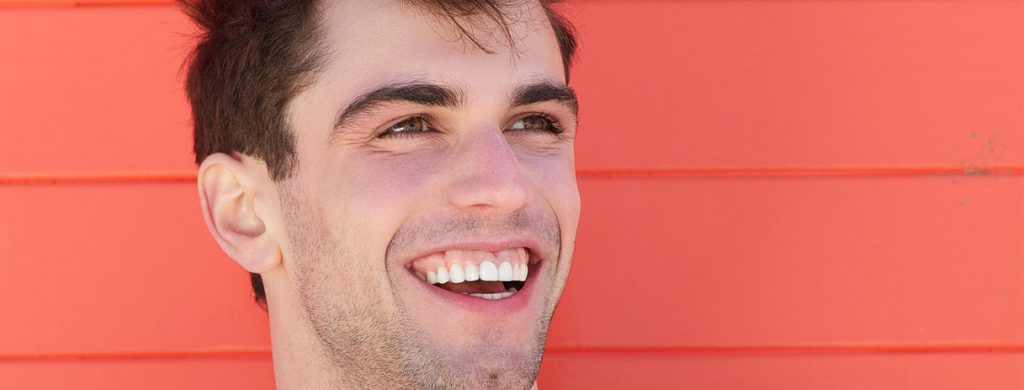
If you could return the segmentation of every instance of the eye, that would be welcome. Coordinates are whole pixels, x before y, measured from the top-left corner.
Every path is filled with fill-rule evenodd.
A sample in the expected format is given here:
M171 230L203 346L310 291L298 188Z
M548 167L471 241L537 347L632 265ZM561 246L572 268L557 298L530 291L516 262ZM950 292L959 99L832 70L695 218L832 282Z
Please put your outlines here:
M532 114L521 118L520 118L513 122L508 128L508 130L517 131L536 131L547 132L555 134L559 134L563 131L559 126L555 120L544 114Z
M403 120L390 126L378 135L378 138L399 137L413 137L428 132L433 131L426 117L420 116L415 116Z

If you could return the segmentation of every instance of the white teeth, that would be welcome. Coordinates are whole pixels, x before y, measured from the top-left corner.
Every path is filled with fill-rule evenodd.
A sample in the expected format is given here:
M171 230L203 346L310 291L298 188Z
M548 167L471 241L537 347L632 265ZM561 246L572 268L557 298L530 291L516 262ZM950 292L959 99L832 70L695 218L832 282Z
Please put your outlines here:
M513 293L514 293L518 291L515 287L513 287L509 289L508 292Z
M511 263L507 262L502 262L498 269L498 281L513 281L513 272Z
M514 289L510 290L510 291L502 293L469 293L468 295L490 300L497 300L509 297L515 293Z
M460 265L456 264L452 264L450 267L450 282L455 283L461 283L465 281L465 278L463 269Z
M498 281L498 269L494 263L486 260L481 262L479 272L479 279L485 281Z
M466 265L464 269L465 277L465 281L476 281L480 279L478 270L476 265L470 263Z
M529 273L529 252L524 247L493 252L453 250L444 253L434 254L414 262L411 268L414 276L431 284L459 283L481 281L526 281Z
M449 282L449 276L448 269L444 267L439 267L437 270L437 283L439 284L443 284Z

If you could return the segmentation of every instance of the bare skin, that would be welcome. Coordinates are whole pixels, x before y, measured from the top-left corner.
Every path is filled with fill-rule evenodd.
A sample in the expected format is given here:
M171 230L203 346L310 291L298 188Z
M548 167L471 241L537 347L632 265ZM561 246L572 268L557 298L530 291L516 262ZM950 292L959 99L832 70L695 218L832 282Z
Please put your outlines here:
M574 166L575 107L565 96L564 70L555 36L538 3L528 2L511 11L515 48L483 26L477 35L494 53L486 53L459 37L451 25L418 8L396 1L335 1L323 6L324 45L329 51L325 69L288 107L297 153L297 170L287 179L274 183L261 160L238 154L213 154L201 164L198 178L200 195L208 226L222 248L245 269L262 274L267 292L276 382L279 389L374 388L534 388L549 320L568 276L580 209ZM519 252L524 280L511 291L507 282L488 280L487 261L497 264ZM445 269L447 283L437 283L439 267ZM455 283L455 264L463 282Z

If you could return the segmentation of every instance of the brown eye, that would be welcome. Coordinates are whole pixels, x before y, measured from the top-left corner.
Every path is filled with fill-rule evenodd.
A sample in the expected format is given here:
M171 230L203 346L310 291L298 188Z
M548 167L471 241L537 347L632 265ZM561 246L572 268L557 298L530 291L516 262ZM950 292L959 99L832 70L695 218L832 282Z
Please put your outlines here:
M388 128L378 136L380 138L398 136L413 136L430 131L431 129L426 118L420 116L415 116L404 120L393 125Z
M542 115L531 115L518 119L509 126L508 130L523 131L538 131L554 133L561 133L562 131L555 123L554 121Z

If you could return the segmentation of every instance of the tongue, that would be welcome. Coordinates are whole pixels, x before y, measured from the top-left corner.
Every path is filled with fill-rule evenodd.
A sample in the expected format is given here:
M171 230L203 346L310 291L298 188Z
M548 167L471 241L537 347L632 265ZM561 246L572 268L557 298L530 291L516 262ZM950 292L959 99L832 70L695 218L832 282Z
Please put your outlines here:
M506 292L503 282L497 281L472 281L474 282L452 283L447 283L437 286L439 287L457 293L499 293Z

